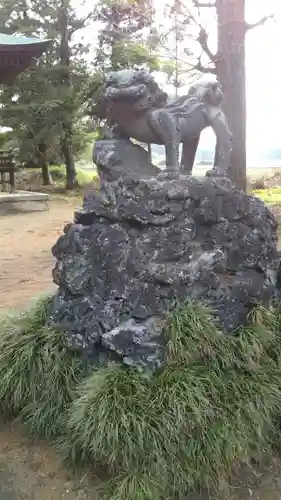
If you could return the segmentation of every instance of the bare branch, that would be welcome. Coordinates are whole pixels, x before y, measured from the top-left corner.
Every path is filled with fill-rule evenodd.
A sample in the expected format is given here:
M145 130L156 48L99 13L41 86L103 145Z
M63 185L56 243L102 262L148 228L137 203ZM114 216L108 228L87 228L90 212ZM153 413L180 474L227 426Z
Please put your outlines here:
M202 49L206 54L212 62L216 62L217 58L217 54L214 54L210 49L208 45L208 35L205 29L206 28L201 27L198 39L198 43L199 42Z
M216 2L203 2L195 0L193 0L193 3L195 7L200 8L212 8L216 7Z
M85 18L81 19L77 19L73 24L72 28L69 29L69 38L71 39L74 34L78 31L84 28L85 28L87 21L91 19L93 15L93 14L91 11Z
M199 32L198 41L203 51L204 51L211 61L215 63L217 59L217 54L214 54L209 47L208 42L208 34L206 30L200 23L198 19L189 11L188 12L188 18L198 27L200 31Z
M208 74L208 73L217 75L216 74L216 70L215 67L207 67L203 66L200 60L195 64L194 69L202 73Z
M209 66L211 67L205 66L203 66L201 62L201 56L200 56L197 61L197 62L193 64L191 63L187 63L191 68L191 70L196 70L202 73L207 73L216 74L216 70L215 66ZM188 54L188 49L184 49L184 52Z
M266 16L265 16L255 23L246 23L246 31L250 30L263 25L270 19L273 19L274 17L273 13L272 15Z

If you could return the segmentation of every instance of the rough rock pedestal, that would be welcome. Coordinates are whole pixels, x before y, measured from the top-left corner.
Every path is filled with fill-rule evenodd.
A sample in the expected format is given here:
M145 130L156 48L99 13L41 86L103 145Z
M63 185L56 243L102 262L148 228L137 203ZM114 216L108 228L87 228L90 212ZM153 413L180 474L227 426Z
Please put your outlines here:
M106 175L100 191L94 192L86 197L83 208L75 213L75 221L65 227L65 233L53 248L57 263L53 273L55 282L59 287L53 302L52 320L65 330L70 345L82 351L93 360L98 359L101 353L117 355L127 364L154 368L163 361L163 341L161 335L164 314L171 306L175 299L194 297L211 302L225 331L230 333L239 325L244 323L251 306L255 301L266 301L279 293L278 282L277 224L271 212L260 199L234 189L230 183L218 178L181 177L177 180L160 180L155 177L142 180L130 177L127 172L121 179L110 181ZM119 140L110 143L111 154L119 156L119 164L123 163ZM96 149L95 159L102 172L104 163L99 161L100 143Z

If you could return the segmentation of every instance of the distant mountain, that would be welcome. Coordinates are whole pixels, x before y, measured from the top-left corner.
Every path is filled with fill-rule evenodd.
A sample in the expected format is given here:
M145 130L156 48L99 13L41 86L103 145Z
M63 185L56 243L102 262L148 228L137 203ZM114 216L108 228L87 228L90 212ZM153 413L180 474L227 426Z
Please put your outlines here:
M200 148L197 151L196 157L195 159L195 163L206 164L213 164L214 158L214 151L210 149L206 149ZM156 164L160 165L164 164L165 160L165 150L164 146L156 145L152 145L152 150L153 160ZM181 146L180 148L180 155L181 153Z
M277 149L273 149L267 150L262 152L260 156L262 161L270 161L281 160L281 148L275 148Z
M279 148L274 148L265 150L260 152L258 151L249 151L248 157L248 161L250 164L261 165L275 165L281 163L281 147ZM199 147L196 154L195 163L198 164L213 164L214 160L214 149L206 147ZM153 161L158 165L165 165L165 151L164 146L152 145ZM181 147L180 149L180 155L181 153Z
M206 164L213 164L214 160L215 153L213 150L205 149L200 149L200 147L197 151L196 157L195 159L195 163Z

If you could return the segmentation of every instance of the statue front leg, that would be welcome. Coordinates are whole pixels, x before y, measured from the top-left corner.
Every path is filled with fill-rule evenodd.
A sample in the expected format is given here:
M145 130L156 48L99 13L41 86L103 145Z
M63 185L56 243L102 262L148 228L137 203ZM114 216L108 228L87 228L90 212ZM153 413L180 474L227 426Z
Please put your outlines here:
M228 126L224 113L220 110L214 108L209 111L208 116L209 121L215 133L217 142L216 147L216 155L214 169L213 169L216 173L227 176L228 174L230 163L230 157L232 146L232 134Z
M149 125L155 136L155 140L157 143L161 142L165 146L166 162L166 173L165 175L169 174L178 177L179 175L178 153L179 141L179 136L176 123L172 115L163 109L159 109L161 110L156 110L148 116L148 121Z
M200 134L198 137L192 138L185 138L183 142L182 149L181 166L180 170L183 175L191 175L194 164L196 154L200 138Z
M168 171L177 172L179 171L178 160L178 144L177 144L172 141L169 141L171 142L165 144L166 167L167 172Z

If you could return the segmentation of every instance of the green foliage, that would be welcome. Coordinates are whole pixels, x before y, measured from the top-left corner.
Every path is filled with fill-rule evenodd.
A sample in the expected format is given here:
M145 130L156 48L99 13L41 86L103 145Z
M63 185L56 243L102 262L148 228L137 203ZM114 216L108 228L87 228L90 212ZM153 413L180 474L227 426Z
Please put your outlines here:
M191 68L196 66L192 60L192 54L189 49L190 43L194 36L194 24L197 14L193 12L192 3L188 2L181 2L174 0L163 7L163 24L159 26L159 44L161 45L164 58L161 65L161 69L167 78L167 83L173 85L176 95L181 87L186 85L193 80L195 75L198 77L198 70Z
M167 318L165 329L166 343L166 365L152 376L114 363L89 371L82 361L68 351L62 332L53 330L47 322L49 299L45 299L31 311L18 317L3 320L0 353L0 396L2 403L2 411L19 417L35 435L42 434L48 437L59 436L59 445L63 458L75 467L88 466L93 464L107 468L111 478L102 492L103 498L121 500L161 500L165 498L184 498L188 491L201 487L218 491L222 480L226 479L233 466L271 447L271 432L280 412L281 392L281 305L276 304L267 309L260 307L254 308L248 326L238 331L236 336L227 336L221 332L209 308L191 300L177 305Z
M152 1L150 0L99 0L96 6L95 15L101 27L98 38L98 45L95 60L95 72L90 79L88 89L88 94L87 98L88 102L87 110L89 114L97 119L97 126L100 126L99 120L104 118L104 112L101 108L100 99L104 89L103 85L106 74L110 71L114 71L129 68L145 68L151 71L161 70L162 68L159 57L159 38L154 23L154 18L155 14Z
M82 123L84 95L88 83L89 69L85 61L85 55L88 50L87 44L76 43L73 38L76 32L84 27L92 16L88 15L83 18L77 16L77 11L72 6L70 0L65 0L58 5L54 0L41 1L37 0L16 2L18 0L4 0L0 7L0 21L3 31L47 38L53 40L46 53L41 57L39 62L31 68L18 76L13 85L2 89L1 96L1 110L0 115L1 123L12 128L13 132L19 143L19 157L22 162L32 163L42 167L53 161L59 162L65 161L67 171L73 183L74 177L73 154L77 153L84 147L83 138L84 132Z
M265 203L270 204L276 204L281 203L281 188L279 187L275 187L271 188L255 190L253 192L254 195L262 199Z
M157 42L155 44L155 28L153 27L154 13L154 9L151 0L100 0L96 7L96 15L98 20L103 24L99 34L99 44L96 57L96 67L103 72L118 70L126 68L146 67L152 70L159 69L159 64L156 50Z
M11 316L4 316L1 321L0 334L0 398L2 410L5 414L18 417L29 427L32 434L53 437L62 431L65 419L64 415L75 394L75 390L85 371L85 367L81 360L72 356L67 347L64 334L48 325L47 317L51 298L47 297L39 301L31 310Z
M54 0L39 1L15 0L4 0L0 7L0 24L2 32L17 33L53 40L46 53L41 57L38 63L18 77L12 86L3 88L0 95L1 102L0 117L1 124L12 127L19 151L19 159L23 162L45 168L47 164L65 162L68 175L66 186L75 186L75 171L73 157L77 158L84 148L86 135L85 114L95 115L102 81L106 72L110 70L132 67L145 67L151 70L161 70L158 55L158 45L159 41L154 25L154 11L151 0L99 0L82 18L69 0L58 3ZM76 40L76 34L86 26L99 30L98 45L94 59L94 73L86 57L90 47L86 44ZM97 116L95 126L101 125Z
M93 149L95 141L98 139L98 131L94 131L96 132L88 132L83 135L83 148L81 144L81 146L79 152L76 156L77 161L78 161L82 164L92 164L93 160Z
M76 169L77 175L77 181L78 187L82 187L90 183L98 178L97 172L90 170L85 170L81 168L77 167ZM60 183L63 185L65 184L66 174L65 167L62 165L52 165L50 168L50 173L54 182L59 185Z
M8 141L7 133L5 132L1 132L0 135L0 149L5 149L5 147Z

